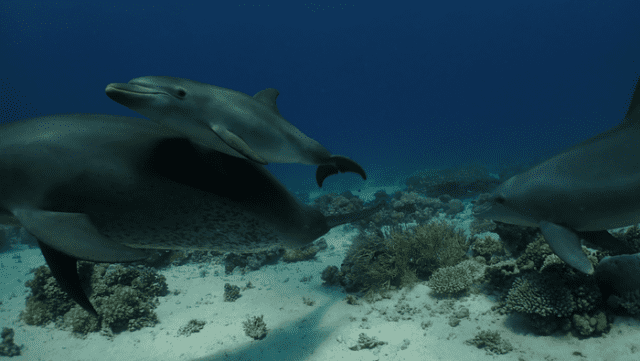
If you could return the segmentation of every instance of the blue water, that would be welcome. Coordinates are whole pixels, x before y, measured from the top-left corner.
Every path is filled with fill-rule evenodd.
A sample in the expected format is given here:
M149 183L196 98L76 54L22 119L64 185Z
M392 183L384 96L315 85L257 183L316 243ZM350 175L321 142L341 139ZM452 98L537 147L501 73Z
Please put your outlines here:
M334 1L178 1L64 0L56 1L0 0L0 123L55 113L99 113L142 117L135 112L109 99L103 91L108 83L125 83L138 76L159 75L187 78L252 94L269 87L279 89L278 107L285 119L335 153L345 155L360 163L370 176L367 184L353 173L327 178L323 188L339 192L372 186L401 185L411 173L430 168L450 168L478 162L497 172L502 167L544 158L614 126L622 119L640 70L640 0L568 0L454 1L357 1L345 3ZM284 354L277 345L290 343L299 347L286 350L289 356L303 358L328 336L316 326L323 309L264 342L235 351L238 358L254 355ZM316 192L315 167L291 164L271 164L267 166L291 191ZM23 273L18 277L4 275L5 289L19 289L23 283ZM31 348L31 355L41 347L24 338L24 333L15 339ZM18 252L4 261L8 265L23 263ZM301 341L289 341L292 329ZM27 268L29 250L22 249ZM19 268L0 265L5 272Z
M192 3L184 1L48 1L4 0L0 2L0 65L2 82L1 123L31 116L72 112L85 112L140 116L109 99L104 92L105 85L147 75L163 75L188 78L252 94L270 86L279 89L278 108L291 123L335 153L346 155L360 163L367 171L372 184L386 184L401 181L414 171L427 168L445 168L478 161L491 167L543 157L614 126L622 117L640 69L640 4L637 0L605 1L499 1L395 2L277 1L271 2L217 1ZM315 167L296 165L268 165L291 190L313 189ZM356 174L328 178L326 187L358 187L363 183Z

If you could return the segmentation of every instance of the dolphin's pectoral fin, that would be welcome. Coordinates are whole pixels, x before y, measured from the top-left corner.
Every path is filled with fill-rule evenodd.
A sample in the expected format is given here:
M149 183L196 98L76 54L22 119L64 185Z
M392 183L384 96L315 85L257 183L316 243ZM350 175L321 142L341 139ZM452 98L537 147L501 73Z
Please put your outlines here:
M579 235L569 228L545 221L538 223L542 233L550 247L559 258L574 268L586 274L593 274L594 270L593 266L585 254L582 249Z
M257 163L264 165L269 163L257 153L251 149L249 145L243 140L235 134L227 129L219 125L215 124L210 127L218 136L224 142L229 146L247 158Z
M95 316L99 316L91 303L88 297L82 288L77 270L77 261L75 258L57 250L38 240L41 251L53 275L61 289L75 301L79 305L84 309Z
M83 260L97 262L131 262L147 258L149 254L142 250L136 249L111 241L99 233L95 228L87 215L80 213L53 212L34 209L19 208L11 211L29 233L33 234L42 243L77 260Z
M318 167L316 173L316 177L317 183L321 188L323 182L328 176L340 173L351 172L359 174L366 181L366 174L364 170L359 164L352 160L347 157L339 155L332 155L329 160L329 164L323 164Z
M276 104L276 100L279 94L278 90L273 88L269 88L259 92L254 95L254 99L255 99L266 105L273 110L276 114L280 115L279 111Z
M147 258L148 254L144 251L132 248L110 241L96 230L87 215L79 213L73 213L53 212L27 208L13 208L12 213L28 231L36 237L42 253L54 277L62 289L85 310L97 316L96 312L81 286L77 270L77 260L84 260L98 262L129 262Z
M636 251L629 247L630 246L612 235L606 230L602 230L600 231L576 232L580 238L591 244L604 250L610 251L612 255L613 254L624 254L633 253Z

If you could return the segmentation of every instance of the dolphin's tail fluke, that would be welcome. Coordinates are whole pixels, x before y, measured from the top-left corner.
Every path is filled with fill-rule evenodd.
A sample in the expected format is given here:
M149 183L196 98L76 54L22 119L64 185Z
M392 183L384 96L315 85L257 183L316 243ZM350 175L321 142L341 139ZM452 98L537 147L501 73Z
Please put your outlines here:
M355 221L369 217L376 213L384 207L385 203L381 202L375 206L370 208L359 211L349 213L340 215L331 216L327 216L326 219L327 225L331 228L347 223Z
M317 183L321 188L323 182L328 176L340 173L351 172L359 174L366 181L366 174L364 170L359 164L352 160L347 157L339 155L332 155L329 160L327 164L323 164L319 166L316 172L316 177Z

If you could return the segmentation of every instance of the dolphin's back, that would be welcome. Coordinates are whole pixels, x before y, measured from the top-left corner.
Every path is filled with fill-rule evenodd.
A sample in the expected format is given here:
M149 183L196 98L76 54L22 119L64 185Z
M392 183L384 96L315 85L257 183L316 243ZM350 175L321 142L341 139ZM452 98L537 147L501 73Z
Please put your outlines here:
M640 202L640 160L640 150L637 146L640 142L640 125L625 126L623 131L612 132L606 137L602 137L570 149L555 156L506 182L496 189L496 193L501 193L513 203L520 214L531 214L537 217L543 216L550 221L569 225L578 231L589 231L616 228L640 222L640 213L636 207ZM545 197L545 202L537 201Z

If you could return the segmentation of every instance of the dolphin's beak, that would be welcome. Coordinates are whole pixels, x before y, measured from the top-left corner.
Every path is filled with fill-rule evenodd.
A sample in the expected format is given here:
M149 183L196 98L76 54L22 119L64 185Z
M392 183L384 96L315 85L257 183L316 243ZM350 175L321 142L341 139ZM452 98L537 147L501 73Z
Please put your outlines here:
M139 103L145 101L149 96L164 95L169 95L158 88L125 83L110 83L105 90L107 96L118 103L129 107L134 106Z

